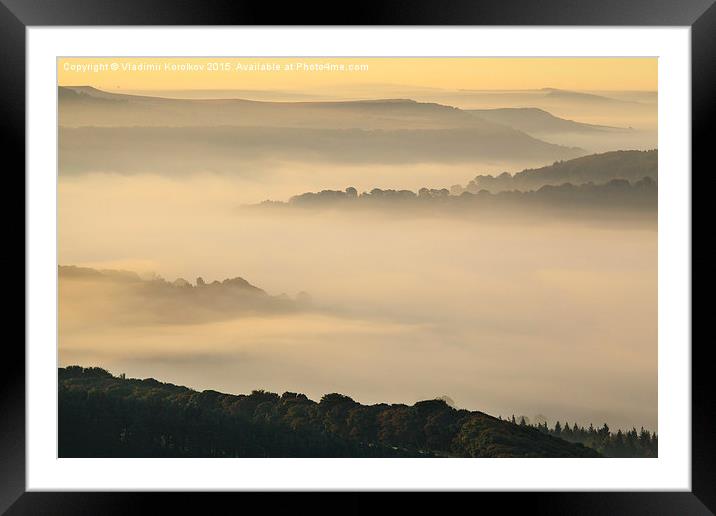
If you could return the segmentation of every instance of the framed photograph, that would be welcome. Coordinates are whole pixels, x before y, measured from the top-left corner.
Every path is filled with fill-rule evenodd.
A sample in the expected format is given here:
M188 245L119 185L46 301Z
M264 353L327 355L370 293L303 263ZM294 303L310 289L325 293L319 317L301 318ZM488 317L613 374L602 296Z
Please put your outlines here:
M123 512L162 492L349 491L354 511L364 502L354 493L384 491L503 492L496 501L552 514L712 514L716 508L713 459L714 403L704 344L692 338L692 174L712 137L716 11L709 0L659 6L636 1L593 4L504 2L368 3L349 20L334 7L277 9L253 3L102 3L1 0L5 155L17 157L26 174L10 191L25 190L25 347L6 361L2 399L2 506L10 514ZM204 503L176 492L183 509Z

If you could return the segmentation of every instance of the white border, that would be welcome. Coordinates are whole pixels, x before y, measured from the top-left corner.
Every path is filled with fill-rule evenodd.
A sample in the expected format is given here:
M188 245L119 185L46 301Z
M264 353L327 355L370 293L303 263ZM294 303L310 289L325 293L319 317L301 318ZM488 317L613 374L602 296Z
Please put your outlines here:
M405 28L60 28L32 27L27 30L27 378L27 490L148 490L302 489L655 490L690 490L691 414L690 371L690 142L690 28L541 28ZM61 56L659 56L659 459L111 459L57 459L56 436L56 89L56 57Z

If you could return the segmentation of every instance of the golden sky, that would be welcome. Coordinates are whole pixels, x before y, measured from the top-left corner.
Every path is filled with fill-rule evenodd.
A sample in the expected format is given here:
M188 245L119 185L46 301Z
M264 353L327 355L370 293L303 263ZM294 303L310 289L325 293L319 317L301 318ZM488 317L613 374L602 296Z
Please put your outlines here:
M657 90L657 58L223 58L58 58L58 85L88 85L105 90L210 90L214 89L307 90L314 88L338 88L356 85L392 85L453 89L534 89L546 87L576 90Z

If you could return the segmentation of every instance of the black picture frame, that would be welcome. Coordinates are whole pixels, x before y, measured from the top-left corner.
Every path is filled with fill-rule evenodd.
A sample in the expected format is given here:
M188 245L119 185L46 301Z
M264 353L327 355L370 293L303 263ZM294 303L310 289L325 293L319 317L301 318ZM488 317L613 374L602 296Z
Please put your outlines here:
M24 203L25 133L25 29L32 26L191 25L464 25L691 26L692 92L692 171L699 168L706 175L707 156L713 144L716 113L716 7L713 0L553 0L546 2L523 0L456 0L440 2L433 0L363 0L359 4L314 2L289 4L238 0L0 0L0 117L4 134L2 143L7 182L11 178L18 182L5 190L6 234L23 240L22 266L20 254L8 247L4 258L13 281L20 282L19 269L25 270L24 231L14 222ZM457 500L476 496L512 510L522 507L531 512L560 514L713 514L716 509L716 468L715 464L716 406L708 350L710 343L692 338L692 362L692 490L688 492L483 493L456 496ZM0 511L9 514L113 514L152 509L148 502L160 502L167 513L174 506L205 513L216 503L225 503L231 494L209 494L25 492L25 355L18 339L5 340L5 360L1 360L0 419ZM340 502L341 512L370 512L383 501L374 500L377 494L351 494ZM319 504L307 493L290 502L314 510L337 508L334 504ZM26 306L13 299L6 316L13 325L18 325ZM260 504L274 504L284 498L275 494L244 494ZM421 493L414 497L424 510L432 508Z

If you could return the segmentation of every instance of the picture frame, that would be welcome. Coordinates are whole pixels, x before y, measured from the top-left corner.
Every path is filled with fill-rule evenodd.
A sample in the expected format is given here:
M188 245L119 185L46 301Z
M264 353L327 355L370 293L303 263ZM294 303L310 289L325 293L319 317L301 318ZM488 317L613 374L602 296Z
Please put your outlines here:
M716 86L716 75L713 64L716 57L716 9L711 0L693 0L677 3L611 0L599 3L559 0L544 4L517 0L480 2L456 1L444 6L430 1L408 2L365 2L351 14L339 5L327 6L319 4L275 7L266 3L218 1L210 4L195 0L177 4L164 0L153 2L149 5L137 2L87 2L79 0L41 1L3 0L0 4L0 54L5 72L0 85L5 132L5 155L23 169L25 164L26 66L26 29L33 26L202 25L401 25L620 26L691 26L692 112L692 171L698 167L705 168L707 150L714 136L712 121L716 110L713 92ZM692 367L692 488L690 492L572 493L477 494L497 503L555 514L709 514L716 512L716 481L713 438L716 414L706 343L692 338L691 347ZM0 446L0 510L13 514L81 512L110 514L144 506L152 498L185 509L205 507L207 497L178 494L167 501L167 495L147 493L46 493L26 491L25 352L13 341L6 348L10 353L3 365L1 441ZM374 504L374 495L351 494L347 506L355 511L366 510ZM23 208L7 203L5 207L8 217ZM316 502L313 496L303 498L299 503L313 506ZM21 308L15 303L12 321L19 320ZM11 198L24 205L23 197L16 193ZM16 192L25 188L17 176Z

